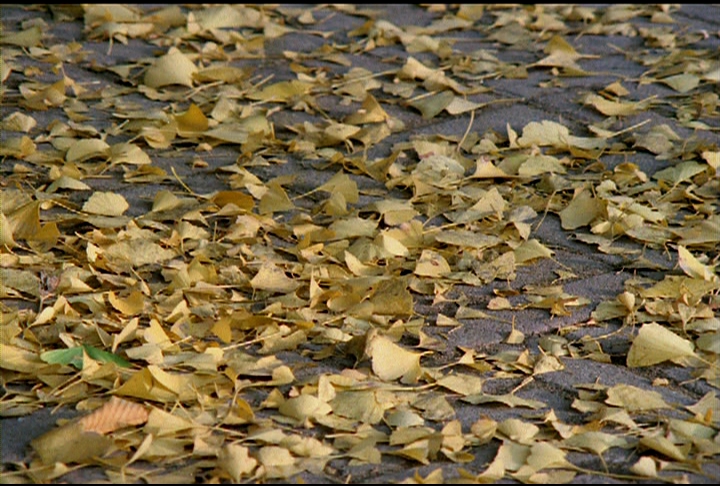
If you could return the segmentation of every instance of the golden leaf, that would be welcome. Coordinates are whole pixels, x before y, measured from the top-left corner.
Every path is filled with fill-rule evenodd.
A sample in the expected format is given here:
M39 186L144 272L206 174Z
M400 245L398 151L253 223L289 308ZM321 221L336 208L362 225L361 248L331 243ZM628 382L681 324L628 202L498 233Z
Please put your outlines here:
M175 118L177 125L178 134L185 137L196 136L198 132L203 132L207 130L209 125L209 121L202 111L192 102L187 111L181 115L176 115Z

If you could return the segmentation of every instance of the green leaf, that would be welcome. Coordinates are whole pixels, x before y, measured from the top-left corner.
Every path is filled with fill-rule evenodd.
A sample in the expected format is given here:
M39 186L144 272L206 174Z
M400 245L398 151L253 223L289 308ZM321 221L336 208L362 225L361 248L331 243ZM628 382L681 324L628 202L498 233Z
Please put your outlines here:
M119 366L128 368L132 365L127 361L119 356L115 354L104 351L88 345L81 345L90 358L104 363L109 362L115 363Z
M122 367L130 367L131 365L128 361L114 354L101 350L89 345L80 345L82 346L59 350L46 351L40 355L41 360L49 364L54 364L71 365L80 370L83 364L83 351L93 360L105 363L112 362Z
M42 360L49 364L61 364L66 365L70 364L78 369L82 369L82 362L83 350L82 346L72 348L59 350L54 350L45 352L40 355L41 360Z

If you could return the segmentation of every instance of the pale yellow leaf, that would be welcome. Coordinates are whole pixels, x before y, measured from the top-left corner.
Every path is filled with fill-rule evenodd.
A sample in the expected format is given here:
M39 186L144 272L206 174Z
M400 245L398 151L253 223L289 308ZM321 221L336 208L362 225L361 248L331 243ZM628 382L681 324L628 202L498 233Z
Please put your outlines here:
M3 34L0 38L0 44L13 45L26 48L34 47L40 45L42 36L42 28L36 25L22 31L16 32L3 32Z
M649 366L665 361L685 357L695 356L694 347L691 342L679 336L665 327L655 323L649 323L643 325L633 341L627 357L627 364L630 368Z
M559 213L563 229L571 230L589 224L596 218L602 214L603 204L599 199L594 197L588 189L577 192L574 196L573 200Z
M647 477L652 478L657 477L657 467L656 462L652 458L647 456L642 456L636 463L631 466L630 470L636 474Z
M447 274L451 272L450 266L445 258L439 253L433 250L425 249L418 260L414 272L416 275L436 278Z
M81 209L87 213L106 216L121 216L130 206L122 195L110 192L95 192L86 202Z
M678 261L679 265L688 276L708 281L717 281L718 277L714 271L714 266L703 265L697 258L682 245L678 245Z
M687 456L685 452L668 438L661 435L656 435L654 436L646 436L640 439L640 444L645 447L651 449L677 461L683 462L687 460Z
M381 380L390 381L400 378L403 383L414 383L419 376L421 371L420 364L421 353L416 353L408 351L380 334L374 333L373 335L369 335L366 350L367 355L371 358L373 371Z
M284 415L295 419L301 422L303 422L309 419L314 419L326 415L332 411L330 405L311 395L305 394L301 394L300 396L288 399L280 405L279 412Z
M171 47L168 53L157 59L148 69L145 74L144 80L144 84L152 88L159 88L165 86L176 84L191 87L193 86L193 76L198 70L194 63L184 54L174 47Z
M109 152L110 158L113 164L149 165L153 162L150 158L141 148L134 144L126 143L120 143L111 146Z
M257 465L257 460L249 456L249 449L239 444L226 444L221 451L218 457L218 466L229 474L232 479L236 482L240 482L242 476L251 474Z
M533 238L520 244L517 248L514 249L515 261L517 264L521 264L525 262L540 258L548 258L552 256L554 252L542 244L537 240Z
M262 264L257 273L250 282L251 286L257 290L263 290L283 293L292 292L300 286L300 282L287 276L283 270L275 264L270 262L266 262Z
M378 123L387 120L389 116L374 97L368 93L359 111L348 116L344 121L344 123L352 125L357 125L369 123Z
M625 384L619 384L608 389L606 403L613 406L622 407L629 411L636 412L667 408L671 408L663 399L661 394L657 392L640 388Z
M96 139L82 139L72 144L66 153L65 157L66 161L76 163L85 161L94 158L107 158L110 154L110 147L104 140Z
M567 147L570 139L570 134L568 128L556 122L546 120L539 122L529 122L523 129L523 134L517 141L518 145L522 147L530 147L533 145L544 146Z

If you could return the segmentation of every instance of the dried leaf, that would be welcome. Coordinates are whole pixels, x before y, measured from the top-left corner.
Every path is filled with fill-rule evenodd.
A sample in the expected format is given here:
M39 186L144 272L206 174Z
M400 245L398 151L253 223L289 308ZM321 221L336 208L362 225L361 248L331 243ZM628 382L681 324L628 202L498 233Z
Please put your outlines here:
M640 439L640 445L660 453L674 460L683 462L687 460L686 454L676 445L671 442L667 437L657 436L646 436Z
M82 210L88 213L93 214L107 216L121 216L129 207L129 205L123 196L121 195L110 192L95 192L86 202L83 206Z
M431 119L439 114L444 110L447 109L455 98L454 94L449 89L433 95L416 100L410 103L411 106L421 112L424 119Z
M414 272L416 275L428 277L439 277L447 274L451 272L450 266L442 255L432 250L425 249L418 260Z
M350 125L357 125L371 123L379 123L387 120L389 116L374 97L368 93L359 111L348 116L343 122Z
M682 93L686 93L692 90L700 84L700 78L697 74L691 73L683 73L667 77L662 79L662 83L666 84L676 91Z
M622 407L632 412L638 412L661 409L670 407L663 399L660 393L643 389L629 385L624 384L620 384L612 387L607 390L608 397L606 403L615 406Z
M647 108L649 99L638 102L612 101L604 98L598 95L593 95L586 96L585 103L591 105L602 114L608 116L631 116L643 111Z
M0 124L0 128L7 131L12 131L28 133L37 125L37 121L31 116L18 112L14 112L4 118Z
M387 381L392 381L400 378L403 383L412 383L416 382L420 374L421 370L419 362L421 354L408 351L394 343L387 338L377 333L368 334L366 349L366 354L371 358L373 371L381 379Z
M26 48L38 46L41 44L42 34L42 29L36 25L19 32L14 32L4 33L0 39L0 44L13 45Z
M164 56L158 58L147 70L144 77L144 84L155 89L175 84L192 87L194 77L198 70L194 63L184 54L173 46Z
M313 88L313 84L296 80L284 81L269 85L258 92L252 92L247 95L249 99L267 102L282 102L287 103L308 93Z
M680 337L665 327L655 323L649 323L642 326L638 334L633 341L627 357L627 364L630 368L635 367L650 366L664 361L673 360L680 358L695 356L692 343Z
M129 379L114 391L119 395L130 396L142 399L161 402L174 402L178 400L185 400L194 393L189 389L186 377L166 372L154 365L151 365L143 369L134 373Z
M228 473L234 482L240 482L241 478L251 474L255 469L257 465L257 460L249 456L249 449L239 444L226 444L218 457L218 466Z
M148 419L148 412L144 406L115 397L111 397L103 406L95 410L90 414L83 417L79 421L86 432L93 432L104 435L119 429L126 427L144 424Z
M279 408L280 413L284 415L295 419L302 423L310 419L316 419L328 414L332 411L331 406L314 396L304 394L297 397L291 398L282 403Z
M652 178L662 181L666 181L672 184L677 184L686 181L694 176L707 170L706 166L694 161L685 161L668 168L654 173Z
M297 289L301 284L297 281L287 276L283 270L273 263L269 262L265 262L260 267L257 273L250 282L253 288L257 290L262 290L274 292L285 293L291 292Z
M31 441L31 445L43 463L49 465L57 462L68 463L80 463L95 457L101 456L112 447L113 441L109 438L95 432L88 432L80 422L73 422L69 424L52 430Z
M598 217L602 215L604 204L587 190L582 190L575 193L572 201L559 213L563 229L571 230L583 226L588 225Z
M209 126L209 122L207 118L200 109L192 102L187 111L181 115L176 115L175 120L177 124L178 133L182 136L195 136L197 133L206 131Z
M678 253L679 255L678 262L680 266L687 275L693 278L697 278L709 281L718 281L718 277L714 271L714 266L708 266L703 264L696 258L682 245L678 245Z
M66 161L73 163L83 162L93 158L108 158L110 154L110 147L104 140L96 139L84 139L76 142L71 145L65 156Z
M657 468L656 463L651 457L645 456L639 459L630 469L636 474L643 476L652 478L657 477Z

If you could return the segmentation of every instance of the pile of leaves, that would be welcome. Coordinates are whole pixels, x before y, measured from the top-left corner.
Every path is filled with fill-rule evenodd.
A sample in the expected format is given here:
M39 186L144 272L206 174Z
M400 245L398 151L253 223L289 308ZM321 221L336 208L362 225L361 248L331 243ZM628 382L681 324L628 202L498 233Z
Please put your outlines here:
M1 66L3 105L15 108L1 120L0 258L2 417L24 416L44 407L72 406L85 415L35 439L29 461L3 467L3 476L48 482L79 466L100 465L111 480L192 481L199 477L239 481L285 479L304 472L329 475L398 457L417 465L471 463L480 448L494 446L494 459L480 467L457 467L452 476L471 481L571 482L578 473L632 478L678 478L661 470L699 473L720 454L720 401L713 392L686 406L666 402L660 393L628 385L583 384L572 406L588 420L577 424L564 423L547 404L514 393L535 376L563 369L568 358L613 362L602 346L607 335L571 342L560 333L531 350L514 324L505 342L515 347L488 354L464 347L441 355L443 331L480 319L499 320L495 312L535 307L565 317L591 302L556 285L528 290L519 304L500 291L482 309L455 290L513 281L519 269L554 257L554 249L533 234L545 218L557 215L564 230L601 252L636 259L636 269L657 269L640 255L642 248L663 248L679 266L628 280L618 298L598 304L586 326L616 322L631 341L622 363L632 368L666 363L691 369L695 379L718 388L718 246L720 242L720 150L702 134L718 135L718 53L692 47L703 35L673 30L673 9L667 6L555 7L430 6L436 19L427 26L398 27L379 12L344 6L307 9L231 6L143 9L119 5L52 6L53 21L84 22L83 41L53 45L39 16L10 31L3 21ZM484 133L472 131L473 119L492 103L513 103L485 86L486 79L526 79L534 70L552 73L547 89L593 73L582 66L594 57L575 51L570 35L640 36L647 48L627 54L647 69L636 81L618 80L578 100L598 117L581 134L551 119ZM282 51L280 59L293 77L256 76L252 67L268 60L271 42L302 34L319 40L312 52ZM583 469L569 458L574 450L602 455L613 447L638 451L627 475ZM211 154L231 148L237 161L213 168L222 191L195 192L175 167L209 172ZM504 62L488 49L465 52L461 36L470 33L529 52L534 62ZM459 403L530 409L529 420L480 416L468 427L455 417ZM154 57L90 64L89 43L112 51L141 41L153 46ZM408 120L466 119L467 129L453 135L408 135ZM381 73L353 65L353 58L391 47L404 49L406 57L389 60ZM701 135L685 139L667 124L624 123L640 114L673 111L679 125ZM630 84L670 86L676 97L633 100ZM362 17L364 24L342 34L321 27L335 15ZM115 83L91 87L70 77L77 65ZM505 395L486 392L484 384L494 378L513 378L521 385ZM631 161L635 151L651 152L664 167L651 173ZM424 315L416 311L419 301L453 305L454 314ZM324 182L308 189L293 168L307 163ZM439 482L448 471L434 467L426 477L409 475L406 482ZM155 187L147 205L131 187ZM54 121L39 127L34 112L53 112ZM112 113L112 123L97 123L97 112ZM609 169L606 159L625 157Z

